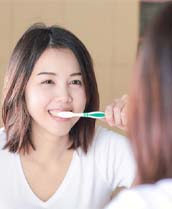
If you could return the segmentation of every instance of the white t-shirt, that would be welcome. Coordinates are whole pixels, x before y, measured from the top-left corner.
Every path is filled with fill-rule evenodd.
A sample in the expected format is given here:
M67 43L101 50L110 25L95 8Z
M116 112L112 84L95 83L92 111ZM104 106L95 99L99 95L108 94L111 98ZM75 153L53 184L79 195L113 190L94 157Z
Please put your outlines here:
M172 179L165 179L160 181L155 184L143 185L138 186L132 189L127 190L123 191L115 198L112 201L105 209L172 209Z
M129 187L134 179L135 171L135 165L130 146L126 138L104 128L97 127L93 143L86 156L80 148L75 151L74 152L72 161L65 177L59 188L49 200L45 202L41 201L31 189L25 177L21 164L19 155L17 154L10 153L6 150L0 149L0 163L1 167L0 172L0 208L5 209L101 209L109 202L112 191L117 187ZM6 137L4 130L0 128L0 148L5 143Z

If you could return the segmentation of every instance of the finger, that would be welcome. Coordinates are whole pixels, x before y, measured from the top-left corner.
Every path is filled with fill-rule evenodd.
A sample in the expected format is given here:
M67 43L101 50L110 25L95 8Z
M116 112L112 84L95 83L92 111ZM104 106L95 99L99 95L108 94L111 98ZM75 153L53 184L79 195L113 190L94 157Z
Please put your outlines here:
M127 116L128 102L128 95L124 95L122 98L123 104L123 106L121 110L121 120L122 126L126 126L127 124Z
M123 100L127 101L128 99L128 95L126 94L122 96L121 100Z
M121 113L121 125L123 126L127 126L127 113L126 108L124 108Z
M125 109L123 108L127 106L128 100L128 95L124 95L120 98L122 99L115 99L114 103L115 105L115 107L116 105L118 109L119 108L122 113L122 110Z
M107 122L110 126L114 126L114 122L113 109L113 104L109 105L108 105L105 110L105 118Z
M120 99L115 100L114 111L114 116L115 126L117 126L119 128L126 126L127 121L126 120L126 115L127 105L128 99L128 95L125 95Z
M115 105L113 109L114 117L114 121L116 127L117 125L117 127L121 125L121 115L119 103Z

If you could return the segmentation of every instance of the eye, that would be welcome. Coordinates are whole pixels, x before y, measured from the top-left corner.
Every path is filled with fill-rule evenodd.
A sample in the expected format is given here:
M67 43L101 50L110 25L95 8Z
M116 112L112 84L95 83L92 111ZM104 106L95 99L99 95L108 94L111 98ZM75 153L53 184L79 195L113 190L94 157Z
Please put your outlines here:
M51 79L43 81L42 80L41 84L52 84L56 83L52 80Z
M82 81L80 80L73 80L69 82L71 83L70 84L74 85L78 85L81 86L82 85Z

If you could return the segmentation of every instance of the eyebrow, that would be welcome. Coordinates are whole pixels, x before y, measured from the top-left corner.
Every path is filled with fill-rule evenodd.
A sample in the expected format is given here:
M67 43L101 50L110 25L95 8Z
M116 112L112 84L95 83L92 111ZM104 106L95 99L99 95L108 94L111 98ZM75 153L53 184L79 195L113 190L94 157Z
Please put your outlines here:
M37 76L40 75L52 75L56 76L58 74L51 72L41 72L37 74Z
M81 76L82 75L81 72L76 72L78 73L73 73L69 75L71 76Z
M37 74L37 76L40 75L50 75L57 76L57 74L52 72L41 72ZM71 76L81 76L82 75L81 72L76 72L78 73L73 73L69 75Z

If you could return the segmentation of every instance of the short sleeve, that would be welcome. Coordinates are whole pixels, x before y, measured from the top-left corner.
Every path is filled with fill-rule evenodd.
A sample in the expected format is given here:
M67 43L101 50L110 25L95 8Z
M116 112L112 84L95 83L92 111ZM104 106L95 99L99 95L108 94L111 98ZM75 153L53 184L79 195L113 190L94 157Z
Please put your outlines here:
M130 187L133 182L135 175L135 163L132 150L128 139L125 137L121 135L115 133L106 129L101 129L97 135L97 139L96 152L97 163L100 172L103 176L105 180L109 185L111 190L115 190L118 187L126 187L126 188Z
M170 179L164 179L154 184L144 184L140 185L128 190L125 190L119 193L111 202L105 209L111 209L115 208L120 209L126 209L130 208L135 209L156 209L171 209L172 207L172 194L171 190L172 186L172 180Z

